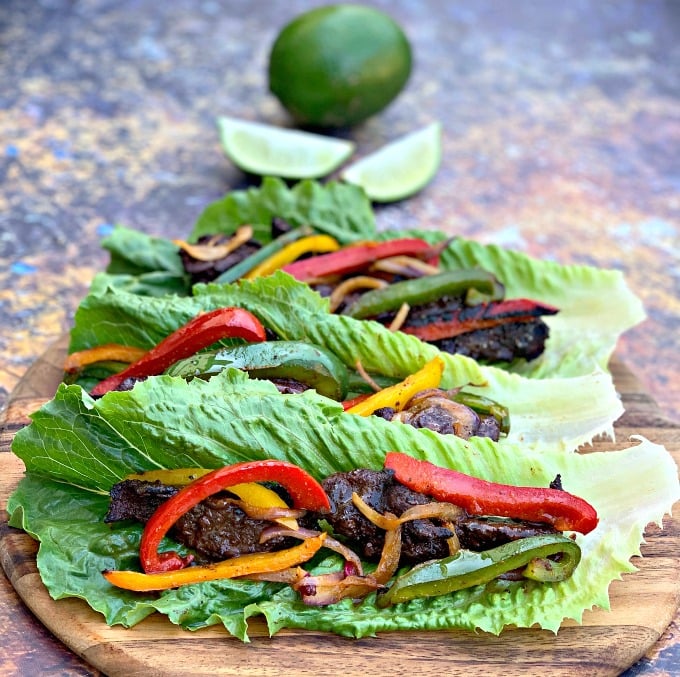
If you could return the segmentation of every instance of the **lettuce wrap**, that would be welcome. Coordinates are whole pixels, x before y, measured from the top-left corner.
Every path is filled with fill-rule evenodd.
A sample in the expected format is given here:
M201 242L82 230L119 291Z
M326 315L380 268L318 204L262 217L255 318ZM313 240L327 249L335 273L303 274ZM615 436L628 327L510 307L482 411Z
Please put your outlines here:
M568 378L529 379L494 367L480 365L467 357L444 353L412 336L390 331L377 322L362 321L329 313L327 300L281 271L269 277L231 284L195 285L193 297L162 296L141 296L107 284L108 278L96 279L90 294L79 305L71 335L70 352L78 351L109 343L116 343L148 349L201 312L225 306L237 306L249 310L282 340L299 340L315 344L332 352L352 369L359 360L368 373L401 379L415 372L436 355L441 355L445 365L441 388L462 387L466 390L483 395L507 407L510 411L511 431L505 442L521 442L570 451L600 435L613 436L613 422L624 412L610 375L593 365L589 373ZM84 388L95 384L91 381L82 381Z
M461 628L499 633L507 626L537 626L556 632L564 618L582 620L583 612L595 606L608 608L608 585L624 573L636 570L629 558L638 554L646 524L660 521L680 496L676 465L664 448L639 437L631 447L614 452L566 455L549 449L531 449L518 443L501 445L481 439L466 441L377 419L346 415L339 404L310 391L300 395L281 395L270 382L251 380L238 371L227 371L208 381L188 381L164 375L139 384L130 392L111 392L96 402L77 385L61 385L53 399L32 416L32 424L17 433L11 450L26 464L26 474L9 500L10 525L23 529L40 542L37 563L43 582L54 599L81 597L111 625L132 626L156 611L182 627L193 630L221 623L230 634L248 642L248 618L262 615L271 634L287 627L318 630L359 638L386 631ZM544 584L527 581L497 581L443 596L416 600L384 609L376 607L374 594L355 605L349 599L324 608L304 606L289 588L273 583L230 580L196 584L156 594L132 593L110 586L100 574L105 569L136 569L141 526L103 523L110 487L130 473L159 468L217 467L245 460L273 458L291 461L319 479L333 472L361 467L379 469L390 449L489 480L526 486L546 486L559 473L564 489L587 500L598 510L599 526L587 536L576 535L583 557L572 578L560 583ZM318 573L342 566L334 553L314 559L312 570ZM181 550L177 545L167 541L166 547Z
M551 330L544 354L532 361L517 360L509 365L498 365L529 377L576 376L590 373L595 365L605 370L621 334L645 318L641 302L629 289L620 271L543 261L493 245L484 245L458 237L452 240L441 256L442 270L480 267L496 275L505 285L507 298L528 298L557 307L560 311L557 315L544 318ZM220 233L231 234L243 223L253 224L256 239L265 244L271 239L270 223L273 216L283 217L293 226L312 224L316 230L332 235L342 244L369 239L390 239L412 235L434 242L444 241L449 235L437 230L378 231L370 203L359 188L335 182L322 185L312 181L304 181L289 188L279 179L265 178L261 187L232 192L207 207L200 216L188 240L194 242L203 235ZM168 294L191 295L191 285L180 260L178 246L167 240L153 237L119 226L102 244L112 255L106 274L96 284L109 284L140 295L162 296Z

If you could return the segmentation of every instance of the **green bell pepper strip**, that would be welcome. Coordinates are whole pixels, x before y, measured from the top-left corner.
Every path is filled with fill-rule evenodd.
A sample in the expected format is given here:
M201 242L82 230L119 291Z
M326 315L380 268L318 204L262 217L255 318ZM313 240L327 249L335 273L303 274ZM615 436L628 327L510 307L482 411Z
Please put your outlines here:
M219 275L214 281L216 283L230 283L239 279L251 271L258 265L266 260L289 244L297 240L312 234L314 230L309 226L304 225L289 231L281 235L265 245L252 254Z
M492 400L481 395L464 392L460 392L450 398L453 401L465 405L474 411L479 414L493 416L499 424L501 433L508 434L510 430L510 417L508 408Z
M414 306L425 304L445 296L458 296L473 288L495 299L501 291L493 274L478 268L460 270L454 270L393 283L386 287L372 290L364 294L343 313L358 319L376 316L381 313L396 310L404 303Z
M338 401L346 397L348 390L348 370L342 361L335 355L318 346L299 341L271 341L236 346L203 353L178 361L166 370L166 374L190 379L195 377L206 378L228 368L234 368L249 372L250 377L263 379L280 378L290 378L301 382L325 396Z
M544 583L562 581L570 577L581 559L581 550L578 544L570 538L557 534L548 534L517 540L483 552L461 550L455 555L444 559L430 561L416 566L398 578L387 592L377 597L377 605L382 608L417 598L438 596L474 586L485 584L506 573L523 567L521 572L524 577ZM559 560L547 559L555 555L560 555Z

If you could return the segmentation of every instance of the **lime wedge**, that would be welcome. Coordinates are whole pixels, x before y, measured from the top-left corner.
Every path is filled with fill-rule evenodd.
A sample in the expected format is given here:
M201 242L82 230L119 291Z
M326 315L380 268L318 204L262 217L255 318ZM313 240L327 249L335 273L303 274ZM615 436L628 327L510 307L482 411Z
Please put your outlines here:
M355 146L353 142L302 131L275 127L270 125L226 117L218 117L218 124L222 146L227 156L236 166L245 171L264 176L273 176L290 179L319 178L329 174L343 163L352 153Z
M442 146L442 132L440 123L434 122L420 129L410 133L386 145L345 168L340 177L345 181L362 187L370 199L376 202L389 202L407 198L422 189L435 175L441 162Z

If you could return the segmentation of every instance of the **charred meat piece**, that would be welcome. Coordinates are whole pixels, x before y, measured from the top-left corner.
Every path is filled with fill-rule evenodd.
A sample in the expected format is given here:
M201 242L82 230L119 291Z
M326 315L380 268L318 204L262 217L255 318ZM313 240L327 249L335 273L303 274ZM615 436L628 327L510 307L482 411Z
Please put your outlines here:
M179 542L195 550L200 559L209 561L220 560L244 554L277 550L296 544L295 539L274 538L263 544L259 543L261 532L272 525L270 521L251 519L233 501L233 496L227 492L221 492L206 499L179 518L170 532L170 536ZM156 509L178 491L177 487L164 485L160 482L150 482L139 480L125 480L115 485L111 491L111 503L105 519L107 523L129 519L146 523Z
M145 377L129 377L120 382L113 390L123 392L131 391L138 382L144 381L149 377L143 376ZM93 399L100 399L104 395L92 395Z
M199 260L186 251L181 250L180 255L185 270L190 276L191 284L212 282L225 271L236 265L261 248L262 244L254 239L250 239L225 256L216 260ZM285 219L273 216L271 224L271 236L273 240L289 231L293 228ZM209 234L201 237L197 240L197 244L216 246L223 245L232 239L233 235Z
M177 487L165 485L158 481L152 482L137 480L124 480L114 485L110 491L111 500L108 511L104 519L105 524L125 520L131 520L146 523L158 507L178 492Z
M540 356L545 348L545 343L549 335L549 329L546 323L540 318L525 322L505 324L490 328L477 330L450 338L432 342L442 351L454 354L461 354L480 361L499 362L509 362L517 358L522 358L530 361Z
M321 482L331 501L331 514L325 516L337 535L345 538L350 547L368 559L378 559L384 543L384 532L363 516L352 503L352 493L356 492L369 505L381 513L390 512L398 516L415 505L430 503L433 499L409 489L395 481L392 473L386 470L380 471L359 469L350 472L333 474ZM550 525L495 518L463 515L453 525L462 549L485 550L520 538L556 532ZM401 564L409 564L446 557L449 553L448 539L453 535L449 527L436 520L414 520L404 523L402 537L403 541Z
M383 408L372 413L388 420L397 420L417 428L426 428L442 434L453 434L464 439L468 439L473 436L488 437L495 441L499 439L501 430L499 422L492 416L488 415L481 416L468 406L452 400L445 390L437 389L422 391L408 402L401 412L397 412L391 408Z
M273 240L291 231L294 227L285 219L277 216L273 216L271 223L271 234Z
M465 548L476 551L490 549L518 539L547 534L557 533L552 525L530 522L521 522L509 519L491 517L465 516L456 521L456 531L460 541Z
M285 394L300 394L309 389L309 386L301 382L291 378L271 378L270 380L277 388L280 393Z
M322 484L331 502L331 514L324 516L336 533L346 539L350 547L370 561L379 559L384 545L384 532L361 514L352 502L352 493L356 492L370 506L380 513L391 512L398 516L414 505L429 503L430 499L395 482L392 471L376 471L364 469L358 469L347 473L337 473L326 478ZM445 557L450 553L446 539L453 535L449 529L431 520L414 520L403 525L401 563L412 563Z

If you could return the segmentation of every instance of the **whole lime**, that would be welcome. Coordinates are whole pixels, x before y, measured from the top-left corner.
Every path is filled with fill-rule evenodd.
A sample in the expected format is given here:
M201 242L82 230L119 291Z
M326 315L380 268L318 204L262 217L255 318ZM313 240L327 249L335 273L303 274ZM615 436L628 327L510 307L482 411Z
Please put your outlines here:
M338 4L316 8L300 15L282 29L272 47L269 59L269 88L298 123L322 127L342 127L360 122L383 109L400 93L410 76L412 65L412 51L408 40L399 25L385 13L367 6L352 4Z

